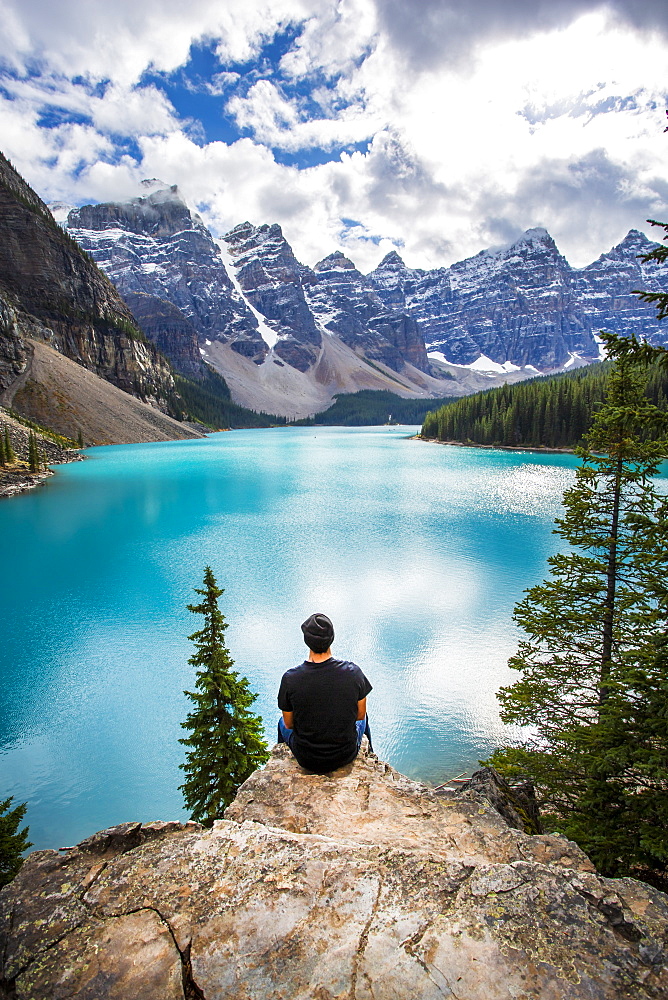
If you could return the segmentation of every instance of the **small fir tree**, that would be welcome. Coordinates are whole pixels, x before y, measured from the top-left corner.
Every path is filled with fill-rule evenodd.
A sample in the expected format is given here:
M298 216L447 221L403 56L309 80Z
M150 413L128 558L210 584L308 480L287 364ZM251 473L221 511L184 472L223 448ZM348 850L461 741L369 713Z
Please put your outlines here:
M0 467L6 467L6 460L4 439L4 435L0 432Z
M41 467L39 451L36 436L34 432L30 430L28 448L28 464L30 472L38 472Z
M592 425L574 486L564 494L564 517L557 521L556 533L570 545L569 551L549 559L551 578L530 589L515 610L515 619L526 634L509 665L523 676L499 692L503 721L532 727L532 734L520 745L495 751L490 762L508 777L527 776L535 783L546 820L579 842L605 874L651 871L660 878L668 863L668 636L668 499L657 491L652 480L668 450L665 414L647 401L642 363L615 338L605 337L610 352L617 355L605 402Z
M81 428L79 428L77 438L77 443L79 448L82 449L85 447L84 442L83 436Z
M5 455L7 464L12 464L16 461L16 457L9 432L9 428L5 427L4 435Z
M211 568L206 566L204 576L204 588L194 588L203 599L198 605L188 605L189 610L204 617L204 627L189 637L196 644L196 651L188 662L197 667L195 692L186 692L195 707L181 727L191 731L188 737L180 740L188 749L185 763L180 765L187 778L180 787L192 818L210 827L215 819L222 818L224 809L232 800L238 788L270 756L262 734L262 719L249 710L257 697L250 689L248 680L233 670L233 661L223 639L227 624L217 602L223 591L217 584Z
M32 846L28 839L28 827L18 830L26 811L26 802L10 809L13 800L12 796L0 802L0 888L8 884L18 872L22 864L22 853Z

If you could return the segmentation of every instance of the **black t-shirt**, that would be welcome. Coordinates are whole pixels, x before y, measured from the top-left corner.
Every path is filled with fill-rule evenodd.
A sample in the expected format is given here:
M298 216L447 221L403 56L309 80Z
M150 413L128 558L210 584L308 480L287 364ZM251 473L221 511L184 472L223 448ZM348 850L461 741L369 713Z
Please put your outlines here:
M293 723L294 736L292 750L299 763L307 769L319 773L326 773L350 763L357 754L356 720L357 716L357 703L368 695L372 687L360 668L354 662L338 660L332 657L318 664L307 660L283 674L278 696L278 705L281 711L294 712Z

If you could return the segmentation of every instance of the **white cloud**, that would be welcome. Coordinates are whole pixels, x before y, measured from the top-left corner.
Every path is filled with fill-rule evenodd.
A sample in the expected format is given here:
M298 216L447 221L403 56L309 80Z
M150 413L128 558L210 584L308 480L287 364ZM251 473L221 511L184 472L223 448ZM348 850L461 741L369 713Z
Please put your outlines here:
M668 216L668 138L662 135L666 89L663 66L668 8L648 0L558 0L469 0L466 6L443 0L306 0L193 0L185 10L177 0L147 0L143 3L63 0L55 7L38 0L6 0L0 56L17 69L40 65L41 73L5 81L13 99L0 101L0 131L4 150L43 196L77 202L128 196L143 176L159 176L179 185L219 234L243 219L281 223L299 258L310 264L339 247L365 271L397 244L410 265L431 267L452 262L537 224L547 227L572 263L586 264L650 215ZM222 64L203 87L216 96L236 88L225 109L250 136L234 143L206 142L182 121L160 88L136 83L147 69L171 71L185 64L192 41L215 43ZM228 64L257 55L261 45L290 24L298 34L276 73L264 65L246 80ZM300 170L277 163L271 151L333 150L369 139L369 153L342 154L327 163ZM85 124L40 128L40 112L61 109L85 118ZM359 226L343 227L342 218L358 220Z
M239 128L251 130L256 141L272 147L292 151L315 147L325 149L355 144L371 137L383 125L378 119L367 113L361 105L347 107L329 117L306 117L297 99L287 100L273 82L263 79L252 85L245 97L236 96L228 102L226 109L234 117Z
M217 40L221 58L241 61L252 58L264 39L271 38L279 27L302 20L331 4L296 0L246 0L241 4L216 0L190 0L185 6L181 0L86 0L85 4L77 0L4 0L0 5L3 28L0 38L0 57L16 67L25 67L37 60L64 75L114 80L127 85L137 82L148 66L167 73L186 63L191 43L209 38Z

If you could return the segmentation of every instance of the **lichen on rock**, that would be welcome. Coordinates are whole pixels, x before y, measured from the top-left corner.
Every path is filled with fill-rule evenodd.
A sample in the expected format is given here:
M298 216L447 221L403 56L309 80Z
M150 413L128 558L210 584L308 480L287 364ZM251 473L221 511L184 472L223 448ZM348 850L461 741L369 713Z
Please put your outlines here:
M0 947L4 996L17 1000L168 998L207 1000L388 1000L398 998L474 1000L603 1000L668 998L668 897L639 881L602 879L578 847L558 836L530 835L508 824L483 791L494 797L485 774L457 795L435 791L394 771L364 747L354 764L324 777L304 773L285 747L276 747L266 768L253 774L212 831L193 824L126 824L95 835L67 853L46 851L31 854L15 881L0 893Z

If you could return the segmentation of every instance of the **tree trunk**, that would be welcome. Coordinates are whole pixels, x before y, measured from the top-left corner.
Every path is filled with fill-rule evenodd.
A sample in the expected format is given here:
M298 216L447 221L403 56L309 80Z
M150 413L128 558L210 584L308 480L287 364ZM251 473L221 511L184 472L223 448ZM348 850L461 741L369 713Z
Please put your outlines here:
M619 514L621 491L621 478L623 466L623 461L620 454L617 459L614 478L613 497L613 507L610 528L610 541L608 551L606 579L606 594L604 604L602 644L599 695L599 704L603 706L608 696L609 688L607 682L610 675L612 659L613 628L617 574L617 557Z

